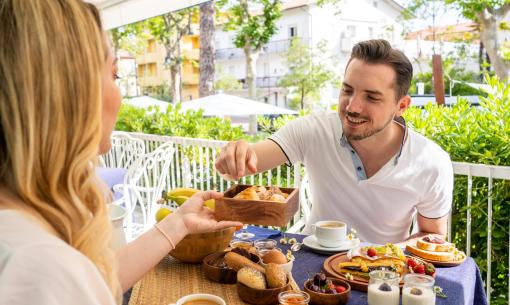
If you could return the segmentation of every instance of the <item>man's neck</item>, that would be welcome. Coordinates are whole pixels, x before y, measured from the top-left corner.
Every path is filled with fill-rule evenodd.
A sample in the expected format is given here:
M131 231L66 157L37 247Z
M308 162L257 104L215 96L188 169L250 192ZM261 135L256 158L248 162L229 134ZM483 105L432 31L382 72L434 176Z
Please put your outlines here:
M385 129L377 134L362 140L356 141L349 141L351 145L356 151L360 158L366 171L367 177L373 176L385 164L399 152L404 134L404 129L395 122L391 122Z

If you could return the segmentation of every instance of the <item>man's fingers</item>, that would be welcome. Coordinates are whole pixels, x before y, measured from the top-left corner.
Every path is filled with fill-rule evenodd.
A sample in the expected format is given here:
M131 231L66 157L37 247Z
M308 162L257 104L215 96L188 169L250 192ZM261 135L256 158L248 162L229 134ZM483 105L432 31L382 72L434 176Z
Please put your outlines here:
M251 173L255 173L258 171L257 168L257 159L256 155L253 150L249 150L247 155L246 158L246 164L248 169Z
M235 153L236 149L236 143L234 142L230 142L226 150L224 160L225 160L227 172L226 173L232 176L236 176L237 175L236 170Z
M240 142L237 146L235 154L236 165L236 169L235 176L236 174L238 178L244 176L245 172L245 166L246 154L248 149L248 145L244 145L246 144Z

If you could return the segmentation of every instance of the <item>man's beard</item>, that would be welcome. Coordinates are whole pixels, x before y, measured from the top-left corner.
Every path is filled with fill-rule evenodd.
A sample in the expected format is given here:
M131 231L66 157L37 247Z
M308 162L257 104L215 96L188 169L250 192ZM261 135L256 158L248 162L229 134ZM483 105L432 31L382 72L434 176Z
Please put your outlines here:
M385 129L393 120L394 118L392 115L382 127L370 129L361 134L354 134L346 132L346 128L342 128L344 129L344 134L348 140L353 141L359 141L365 139L378 133ZM345 112L344 119L345 120L347 120L347 115L348 115L355 118L362 117L357 113L353 113Z

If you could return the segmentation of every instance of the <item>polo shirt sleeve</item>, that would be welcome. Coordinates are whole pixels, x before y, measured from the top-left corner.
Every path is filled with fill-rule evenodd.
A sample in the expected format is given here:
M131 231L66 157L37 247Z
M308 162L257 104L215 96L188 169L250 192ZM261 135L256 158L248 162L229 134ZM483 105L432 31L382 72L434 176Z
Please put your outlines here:
M282 150L286 156L290 164L291 165L299 162L303 162L306 151L307 143L309 145L313 127L311 116L305 116L293 120L289 122L275 133L269 139L276 143Z
M420 202L417 206L417 210L419 214L427 218L440 218L448 214L452 205L453 191L454 177L452 164L448 156L445 161L437 165L431 175L431 186L430 186Z

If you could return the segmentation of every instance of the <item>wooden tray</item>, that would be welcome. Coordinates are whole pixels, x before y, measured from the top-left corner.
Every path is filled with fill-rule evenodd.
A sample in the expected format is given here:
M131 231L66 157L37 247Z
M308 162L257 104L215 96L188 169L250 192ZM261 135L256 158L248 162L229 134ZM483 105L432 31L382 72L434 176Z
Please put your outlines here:
M299 208L299 199L298 188L279 188L283 192L289 194L284 203L280 202L260 200L254 200L232 199L235 195L253 185L234 185L224 193L224 197L216 200L215 207L215 218L218 220L226 220L239 221L248 224L271 226L283 226L287 225Z
M354 276L352 280L348 280L343 274L339 272L338 263L349 261L349 258L347 257L347 253L340 253L335 255L328 257L323 264L323 268L327 276L337 278L344 280L350 284L352 289L364 292L367 292L368 286L368 280L360 277ZM401 290L404 284L402 278L399 284Z

